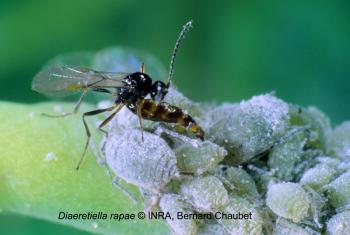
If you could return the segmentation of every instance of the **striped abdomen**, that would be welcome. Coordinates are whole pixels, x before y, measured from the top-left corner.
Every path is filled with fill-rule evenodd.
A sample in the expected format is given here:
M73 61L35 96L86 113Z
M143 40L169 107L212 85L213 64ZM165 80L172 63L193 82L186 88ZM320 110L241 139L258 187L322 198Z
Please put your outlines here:
M188 129L193 133L199 138L203 140L204 138L204 133L202 129L196 123L191 116L185 113L178 107L169 104L165 102L157 103L150 99L145 99L140 101L139 105L141 105L141 112L142 118L154 121L158 121L170 123L175 123ZM127 106L130 110L136 114L136 107L132 106Z

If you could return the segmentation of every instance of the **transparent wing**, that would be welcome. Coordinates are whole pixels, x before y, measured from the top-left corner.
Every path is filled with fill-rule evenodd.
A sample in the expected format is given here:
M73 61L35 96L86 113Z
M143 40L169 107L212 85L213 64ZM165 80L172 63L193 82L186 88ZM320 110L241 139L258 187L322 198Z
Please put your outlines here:
M107 72L95 71L95 70L82 67L73 67L62 65L55 65L46 67L35 76L32 83L32 89L40 93L50 96L63 96L70 95L76 92L84 90L88 88L110 88L125 87L122 81L129 73L111 72Z

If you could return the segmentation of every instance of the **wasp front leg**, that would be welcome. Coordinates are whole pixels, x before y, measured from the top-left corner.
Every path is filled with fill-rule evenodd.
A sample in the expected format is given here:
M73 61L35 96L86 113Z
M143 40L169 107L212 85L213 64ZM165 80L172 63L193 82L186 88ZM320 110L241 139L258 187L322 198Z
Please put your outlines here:
M141 134L141 139L143 143L144 141L143 129L142 120L142 115L143 99L141 98L139 98L136 103L136 113L138 117L140 126Z

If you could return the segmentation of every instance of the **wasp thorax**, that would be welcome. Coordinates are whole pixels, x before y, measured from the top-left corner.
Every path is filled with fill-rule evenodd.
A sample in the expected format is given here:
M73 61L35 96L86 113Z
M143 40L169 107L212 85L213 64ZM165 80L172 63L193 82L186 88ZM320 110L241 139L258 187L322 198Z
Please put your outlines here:
M152 83L152 79L147 74L139 72L136 72L131 74L124 79L124 83L125 83L132 88L133 93L139 96L144 97L151 92Z
M153 100L160 101L164 98L168 91L168 86L164 83L161 81L156 81L152 84L151 91L151 97Z

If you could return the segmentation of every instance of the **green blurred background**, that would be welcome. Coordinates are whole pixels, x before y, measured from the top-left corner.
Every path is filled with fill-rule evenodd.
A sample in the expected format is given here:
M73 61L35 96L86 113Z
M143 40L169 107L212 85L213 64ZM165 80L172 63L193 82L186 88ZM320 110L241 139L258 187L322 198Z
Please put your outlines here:
M190 19L194 19L194 29L189 33L178 54L174 82L185 95L197 101L224 101L237 102L257 94L273 91L280 97L287 101L304 105L315 105L330 116L334 125L350 118L349 102L350 98L350 1L297 1L293 0L277 1L225 1L217 0L207 4L203 1L164 1L102 0L98 1L82 0L61 0L57 1L35 0L2 0L0 4L0 80L0 100L30 103L46 100L43 96L34 93L30 88L31 79L44 63L56 55L66 52L86 50L96 50L115 45L126 46L146 51L157 57L167 68L171 52L181 26ZM70 228L12 215L1 215L0 220L0 234L37 234L44 229L52 234L87 234Z

